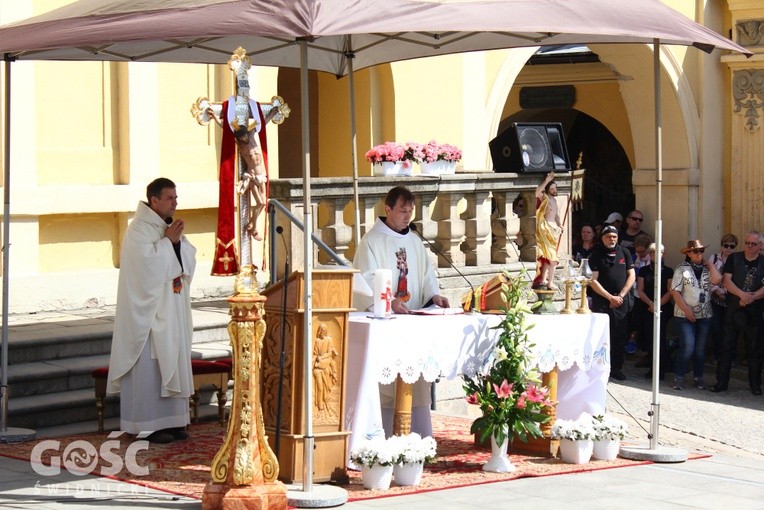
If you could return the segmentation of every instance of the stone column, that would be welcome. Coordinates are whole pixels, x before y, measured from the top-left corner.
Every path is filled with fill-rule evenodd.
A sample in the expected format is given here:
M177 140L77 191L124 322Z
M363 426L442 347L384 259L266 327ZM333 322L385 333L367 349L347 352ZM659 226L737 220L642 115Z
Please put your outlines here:
M465 212L465 229L466 239L464 243L466 265L482 267L491 263L491 203L488 191L479 191L467 196L467 208Z
M329 246L343 259L349 263L347 255L353 235L353 228L344 222L344 212L345 208L352 198L352 196L344 196L346 197L330 198L324 199L324 203L327 205L331 215L330 219L322 229L322 240ZM330 263L334 263L329 257L325 257Z

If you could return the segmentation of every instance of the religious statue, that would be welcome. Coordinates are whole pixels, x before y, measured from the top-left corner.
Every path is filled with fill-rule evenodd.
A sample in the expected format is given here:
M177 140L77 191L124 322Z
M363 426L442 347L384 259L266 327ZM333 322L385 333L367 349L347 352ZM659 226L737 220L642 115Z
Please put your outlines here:
M241 257L241 267L252 266L251 240L263 241L265 227L260 227L260 217L267 203L268 162L265 124L271 121L275 124L280 124L291 114L288 105L279 96L274 96L270 104L260 104L249 97L250 86L248 73L252 63L243 48L238 48L229 60L229 66L236 74L236 94L221 103L214 103L203 97L192 106L191 112L199 124L206 125L213 119L223 130L220 169L220 199L216 247L212 275L233 275L239 273L238 260L235 244L234 227L233 178L237 151L240 158L237 191L240 197L239 206ZM265 255L260 265L264 265Z
M338 381L337 366L336 359L339 355L332 344L332 337L328 334L328 330L324 324L319 325L313 345L313 365L314 393L315 405L319 411L323 411L328 408L331 391Z
M537 273L532 285L533 289L557 290L554 281L554 271L559 262L557 251L559 238L562 230L556 198L557 194L557 186L554 180L555 172L550 172L536 190L537 207L536 212Z

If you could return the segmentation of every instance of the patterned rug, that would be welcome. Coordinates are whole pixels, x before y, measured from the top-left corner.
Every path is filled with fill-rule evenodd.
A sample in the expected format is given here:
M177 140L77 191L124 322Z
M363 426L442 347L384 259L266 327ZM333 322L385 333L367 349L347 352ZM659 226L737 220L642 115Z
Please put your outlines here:
M134 442L133 437L126 434L115 438L105 434L90 434L40 440L16 444L0 444L0 455L41 464L48 467L60 457L61 469L95 474L177 494L201 499L205 486L210 479L210 463L222 444L226 429L214 422L193 424L189 427L190 439L163 445L151 444L148 448L130 449ZM490 473L482 471L482 467L490 457L490 451L474 445L473 438L469 433L470 419L433 414L433 435L437 442L437 457L435 462L425 467L421 484L417 487L399 487L394 485L387 491L364 490L360 472L349 471L349 484L341 486L348 490L350 500L355 500L443 489L529 477L565 474L636 465L643 463L619 458L612 461L593 461L583 465L566 464L558 459L509 454L517 469L514 473Z

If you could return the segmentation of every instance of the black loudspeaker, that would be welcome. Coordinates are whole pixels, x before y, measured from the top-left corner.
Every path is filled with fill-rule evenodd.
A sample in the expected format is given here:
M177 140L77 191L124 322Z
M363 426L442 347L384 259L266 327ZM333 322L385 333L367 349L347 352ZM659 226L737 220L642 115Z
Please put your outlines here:
M495 171L502 172L528 173L532 172L567 171L571 170L568 154L564 139L561 123L515 123L488 143Z

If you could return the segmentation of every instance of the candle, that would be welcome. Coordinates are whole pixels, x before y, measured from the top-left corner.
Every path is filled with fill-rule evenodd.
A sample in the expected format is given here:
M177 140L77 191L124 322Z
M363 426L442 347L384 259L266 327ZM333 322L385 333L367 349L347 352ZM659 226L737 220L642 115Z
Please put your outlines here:
M374 294L373 309L374 317L383 318L388 318L391 316L392 290L392 271L388 269L376 269L374 275Z

